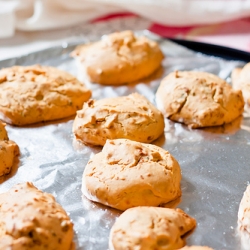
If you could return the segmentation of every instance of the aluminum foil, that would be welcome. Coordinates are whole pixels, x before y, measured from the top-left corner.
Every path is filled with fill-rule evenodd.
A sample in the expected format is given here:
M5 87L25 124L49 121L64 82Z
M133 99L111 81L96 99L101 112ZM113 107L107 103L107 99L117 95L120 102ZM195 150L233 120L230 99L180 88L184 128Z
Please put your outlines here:
M165 133L154 144L162 147L170 152L178 161L182 170L182 197L178 206L197 220L197 227L187 240L187 245L207 245L215 249L225 249L232 250L241 249L241 243L236 232L237 222L237 212L241 198L250 178L249 164L250 160L250 122L247 116L222 127L191 130L186 126L166 120ZM63 120L19 128L7 125L7 129L10 138L18 143L21 154L10 175L1 178L0 192L6 191L16 183L30 181L41 190L52 193L68 213L74 223L76 248L91 250L108 250L108 241L110 228L121 212L89 201L81 195L81 181L84 168L89 159L95 154L100 152L101 148L82 145L75 141L72 132L73 117ZM170 41L162 39L148 32L142 32L147 36L158 41L165 55L162 68L152 76L145 80L134 84L116 87L85 83L93 90L93 98L99 99L107 97L122 96L137 91L154 103L154 96L160 82L163 77L174 70L194 70L210 72L230 81L230 73L234 67L244 65L238 61L228 61L193 52ZM67 71L77 76L77 72L75 62L69 55L77 43L84 42L79 40L74 44L66 44L9 60L0 61L0 68L10 66L15 64L26 65L37 63L54 66Z

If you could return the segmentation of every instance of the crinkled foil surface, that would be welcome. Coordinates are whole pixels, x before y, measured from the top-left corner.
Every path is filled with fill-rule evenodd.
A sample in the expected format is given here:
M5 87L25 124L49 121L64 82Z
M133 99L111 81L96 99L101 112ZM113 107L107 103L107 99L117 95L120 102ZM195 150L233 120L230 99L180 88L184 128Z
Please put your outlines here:
M165 120L165 133L154 144L162 147L170 152L178 161L182 170L182 197L178 206L197 220L197 227L193 233L187 240L187 245L207 245L216 249L236 250L242 248L237 231L237 214L240 201L250 178L250 122L246 116L222 127L192 130L183 125ZM107 250L110 229L120 212L89 201L81 195L81 181L84 168L90 158L101 150L101 148L82 145L75 141L72 132L73 117L63 120L19 128L7 125L7 129L10 139L16 141L19 145L21 154L10 175L1 178L0 192L6 191L16 183L31 181L40 189L53 194L69 215L74 223L76 249ZM147 79L136 84L116 87L85 83L93 90L93 98L97 99L127 95L133 92L138 92L147 97L151 102L155 103L154 96L161 79L169 73L175 70L194 70L210 72L230 81L230 73L234 67L244 65L238 61L228 61L195 53L171 42L160 38L144 31L144 34L158 41L166 57L163 62L163 68ZM63 46L48 49L21 57L0 62L0 67L11 66L15 64L26 65L37 63L54 66L78 76L75 63L69 55L75 44L63 44Z

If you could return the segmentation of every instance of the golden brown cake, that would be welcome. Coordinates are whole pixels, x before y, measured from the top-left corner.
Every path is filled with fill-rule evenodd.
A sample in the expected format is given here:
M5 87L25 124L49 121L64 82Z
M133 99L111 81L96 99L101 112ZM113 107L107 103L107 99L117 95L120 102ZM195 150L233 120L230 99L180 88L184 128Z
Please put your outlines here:
M196 220L186 214L180 209L174 209L155 207L137 207L126 210L116 221L111 230L110 235L109 244L110 250L150 250L154 249L161 250L170 250L177 249L185 245L184 235L193 230L196 225Z
M71 250L73 246L73 225L63 208L56 202L54 197L51 194L45 193L39 190L30 182L16 185L6 192L0 195L0 249L25 250Z
M244 109L244 102L242 94L240 90L235 90L224 80L212 74L204 72L186 71L177 71L171 73L163 79L156 93L156 99L157 107L162 111L165 116L171 120L185 124L193 128L216 126L222 125L231 122L242 114Z
M45 121L55 120L67 117L75 114L78 109L82 108L83 103L89 99L91 95L91 91L89 90L72 75L53 67L35 65L31 66L15 66L8 68L0 69L0 118L6 122L12 124L20 126Z
M72 54L73 56L77 58L79 68L79 72L85 76L89 81L106 85L118 85L132 82L141 79L150 75L158 68L160 67L163 55L157 43L143 36L138 37L134 35L132 31L123 31L104 36L100 41L85 45L78 46Z
M164 131L164 119L162 114L156 107L140 94L135 93L127 96L108 98L100 100L91 100L85 103L82 110L78 111L73 126L73 132L77 140L79 140L86 144L99 145L104 145L107 139L114 139L123 138L141 142L149 143L157 139Z
M108 140L100 153L91 158L85 168L83 176L82 187L83 194L89 199L120 210L125 210L131 207L140 206L156 206L167 203L180 197L181 193L180 183L181 179L181 172L179 164L169 152L161 148L154 145L141 143L125 139L119 139L115 140Z

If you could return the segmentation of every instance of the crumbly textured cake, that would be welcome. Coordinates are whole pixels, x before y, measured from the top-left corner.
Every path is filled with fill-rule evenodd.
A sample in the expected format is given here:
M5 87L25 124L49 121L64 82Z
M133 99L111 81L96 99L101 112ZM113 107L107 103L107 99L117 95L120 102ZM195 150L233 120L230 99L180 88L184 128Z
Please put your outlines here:
M89 199L112 207L121 210L125 210L132 207L139 206L156 206L167 203L177 198L181 195L180 183L181 179L181 172L179 164L169 152L161 148L154 145L141 143L125 139L118 139L116 140L108 140L103 148L103 150L90 159L84 170L82 188L83 194Z
M14 158L19 154L19 150L17 144L13 141L9 140L5 126L7 124L0 122L0 176L7 174L11 171L11 167L13 166Z
M191 128L195 128L221 125L231 122L242 114L244 109L244 102L242 94L240 90L235 90L224 80L212 74L203 72L187 71L177 71L171 73L163 79L156 93L156 100L157 106L163 113L168 118L174 121L180 122L190 126Z
M6 122L12 124L19 126L40 122L59 119L70 116L75 114L77 110L81 108L84 102L90 98L91 92L80 82L73 76L68 73L52 67L36 65L31 66L16 66L0 70L0 118Z
M0 195L0 249L25 250L71 250L73 246L73 225L63 208L56 202L54 197L50 194L44 193L36 188L32 183L25 183L16 185L7 192Z
M109 244L110 250L150 250L154 249L161 250L168 250L177 249L185 245L184 236L195 228L197 222L193 218L186 214L180 209L174 209L155 207L135 207L127 210L117 219L110 232Z
M78 59L79 65L79 70L89 81L107 85L107 84L116 85L132 82L148 76L153 73L156 69L160 67L163 55L157 43L145 37L136 37L132 31L123 31L104 36L100 41L90 44L78 46L72 54L72 55Z
M96 101L95 100L91 100L85 103L82 110L78 111L73 126L73 131L77 139L82 141L83 143L97 145L104 145L107 139L115 139L122 138L134 140L136 141L150 143L159 137L164 132L164 119L162 113L151 103L144 97L136 93L130 95L121 97L109 98Z
M242 69L240 68L236 68L233 70L232 75L231 74L233 88L236 89L241 90L246 103L249 105L250 105L250 63L247 63Z

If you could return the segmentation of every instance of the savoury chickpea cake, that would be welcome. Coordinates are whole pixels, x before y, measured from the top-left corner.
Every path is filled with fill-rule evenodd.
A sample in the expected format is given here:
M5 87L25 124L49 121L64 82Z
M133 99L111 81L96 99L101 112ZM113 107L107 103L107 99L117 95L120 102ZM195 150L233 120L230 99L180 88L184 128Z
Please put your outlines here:
M51 194L45 193L38 189L31 183L27 182L27 183L18 184L14 186L8 191L0 195L0 249L25 250L71 250L74 245L73 240L73 224L63 208L56 202L54 197Z
M77 110L81 108L84 102L88 100L91 95L91 91L88 89L72 75L56 68L47 66L34 65L32 66L15 66L8 68L0 69L0 119L8 123L19 126L64 118L75 114Z
M142 142L149 143L157 139L164 131L164 119L162 113L151 103L143 96L137 93L134 93L127 96L116 97L112 98L107 98L99 100L90 100L84 104L82 110L78 111L73 124L73 132L75 135L76 139L86 144L99 145L103 146L107 139L115 139L122 138Z
M240 90L234 90L226 81L211 73L190 71L177 71L171 73L163 79L156 93L156 99L157 107L162 111L165 116L171 120L185 124L192 128L198 128L223 125L231 122L241 115L242 115L244 108L244 99Z
M100 41L85 45L78 46L72 54L77 60L80 74L87 78L89 81L106 85L118 85L132 82L146 77L150 75L160 67L162 60L164 56L160 49L159 45L155 42L143 36L136 37L132 31L123 31L104 36Z
M185 236L195 228L196 224L195 219L186 214L180 209L175 209L156 207L150 207L145 206L141 207L137 207L128 209L117 219L110 232L109 244L110 250L149 250L153 249L162 250L170 250L177 249L185 245Z
M125 139L107 140L102 151L91 158L85 168L82 181L82 193L89 199L120 210L125 210L131 207L140 206L157 206L161 204L165 204L180 197L181 195L181 189L180 185L181 179L181 170L179 164L169 152L157 146L149 144L141 143Z

